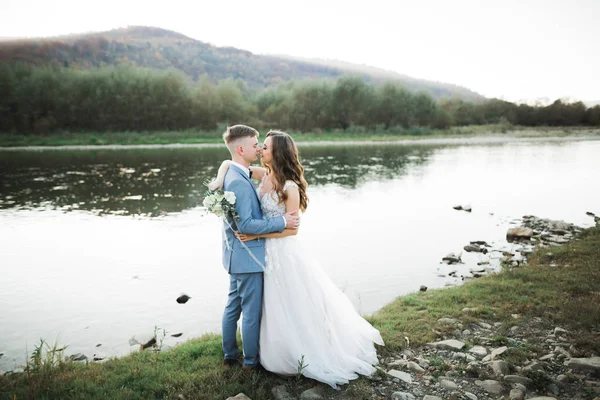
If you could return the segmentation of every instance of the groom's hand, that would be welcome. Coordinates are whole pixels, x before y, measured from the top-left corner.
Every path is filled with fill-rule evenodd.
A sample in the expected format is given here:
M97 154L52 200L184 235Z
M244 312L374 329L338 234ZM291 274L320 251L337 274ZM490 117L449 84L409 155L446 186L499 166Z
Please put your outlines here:
M293 229L298 229L300 225L300 218L298 215L298 210L297 210L286 213L284 216L286 223L286 228Z

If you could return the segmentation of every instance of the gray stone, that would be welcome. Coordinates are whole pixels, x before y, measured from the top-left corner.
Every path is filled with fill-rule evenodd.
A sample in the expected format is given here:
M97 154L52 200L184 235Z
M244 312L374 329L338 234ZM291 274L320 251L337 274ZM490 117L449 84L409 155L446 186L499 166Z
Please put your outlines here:
M560 383L563 383L568 382L569 379L567 375L561 374L557 376L556 381Z
M511 386L514 389L518 389L522 391L523 393L527 393L527 389L525 385L518 383L512 383Z
M579 369L587 370L600 371L600 357L591 357L589 358L573 358L567 361L566 365L568 368Z
M501 360L496 360L498 361L492 361L491 366L494 373L497 377L501 377L508 374L509 373L509 369L508 365L505 361Z
M478 400L478 397L474 394L469 392L465 392L464 395L471 400Z
M496 394L501 394L504 389L501 383L497 381L493 380L487 380L481 381L477 380L476 379L475 384L480 387L485 391L489 393Z
M549 391L553 393L551 394L557 395L559 394L559 390L556 384L552 383L550 383L547 387Z
M301 393L300 398L300 400L321 400L325 398L321 395L320 391L321 390L317 387L309 389Z
M492 326L491 325L484 322L479 322L478 324L481 328L485 329L489 329L488 330L492 328Z
M540 363L534 362L526 366L522 369L523 372L540 371L544 370L543 369L543 367Z
M490 353L491 359L492 360L493 360L498 356L506 352L509 349L505 346L502 346L502 347L492 350L491 355Z
M523 400L525 395L521 390L517 389L512 389L510 392L509 396L509 400Z
M237 396L227 398L227 400L252 400L248 397L243 393L240 393L236 395Z
M546 361L551 359L554 358L554 354L550 353L550 354L545 355L539 358L540 361Z
M84 361L88 359L88 357L81 353L77 353L70 356L69 355L69 360L74 361Z
M393 366L406 367L408 362L406 361L408 360L401 359L400 360L396 360L389 364L391 366Z
M458 324L459 322L458 320L451 318L441 318L437 320L439 323L446 324Z
M416 397L410 393L402 392L393 392L392 395L391 399L394 400L416 400Z
M450 350L459 350L461 349L466 345L462 342L454 339L448 339L450 340L438 341L440 342L427 343L428 346L439 349Z
M568 333L568 331L564 329L559 327L555 327L554 329L554 333L555 335L563 333L564 335L564 333Z
M275 387L271 389L271 391L275 400L291 400L294 398L288 393L287 388L285 385L280 385Z
M538 397L534 397L527 400L558 400L554 397L542 396Z
M480 357L482 357L486 356L488 352L486 348L481 346L475 346L468 350L468 352Z
M407 366L410 371L421 373L426 371L420 366L420 365L414 362L408 362Z
M531 386L533 382L529 378L518 375L506 375L503 380L509 383L518 383L523 385L527 387Z
M429 395L425 395L423 398L423 400L443 400L443 399L437 396Z
M520 239L527 238L527 239L531 238L533 234L533 230L531 228L523 227L518 227L514 228L509 228L506 235L508 239L514 239L512 238Z
M410 375L408 373L392 369L393 370L388 371L387 374L395 378L397 378L406 383L412 383L412 379Z
M440 386L445 389L450 390L456 390L458 389L458 385L455 383L449 380L441 380L440 382Z

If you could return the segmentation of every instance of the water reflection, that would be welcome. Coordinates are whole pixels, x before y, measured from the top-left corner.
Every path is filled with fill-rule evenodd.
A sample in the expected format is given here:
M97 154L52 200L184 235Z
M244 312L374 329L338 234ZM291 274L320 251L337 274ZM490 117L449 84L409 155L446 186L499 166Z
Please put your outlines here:
M157 216L192 208L201 204L205 191L204 182L215 176L219 163L229 155L224 148L191 148L187 149L152 149L130 150L9 152L1 153L0 168L0 209L29 209L48 208L66 211L85 210L99 215L112 214ZM353 188L370 179L390 179L404 174L410 165L425 163L433 151L431 147L419 146L393 146L308 147L300 149L309 184L318 186L332 184Z

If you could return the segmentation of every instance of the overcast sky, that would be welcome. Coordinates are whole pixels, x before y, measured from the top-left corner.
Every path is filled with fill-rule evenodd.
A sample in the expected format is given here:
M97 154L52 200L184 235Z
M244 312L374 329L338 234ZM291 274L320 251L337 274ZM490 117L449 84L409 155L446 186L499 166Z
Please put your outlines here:
M201 1L108 0L93 2L82 0L0 0L0 37L46 36L104 30L131 25L155 26L180 32L193 38L220 46L231 46L263 54L285 54L303 57L333 59L374 66L420 78L462 85L488 97L497 97L512 101L526 99L571 97L583 101L600 100L600 0L432 0L398 1L307 0L300 2L288 2L281 0L221 0Z

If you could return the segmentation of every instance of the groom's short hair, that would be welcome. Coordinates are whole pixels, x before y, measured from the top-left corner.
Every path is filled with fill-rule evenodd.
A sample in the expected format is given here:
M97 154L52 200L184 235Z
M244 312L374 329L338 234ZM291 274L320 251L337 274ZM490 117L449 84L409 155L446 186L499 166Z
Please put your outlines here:
M249 126L239 124L228 127L227 129L222 135L224 140L227 145L241 138L250 137L259 137L259 132L255 129Z

